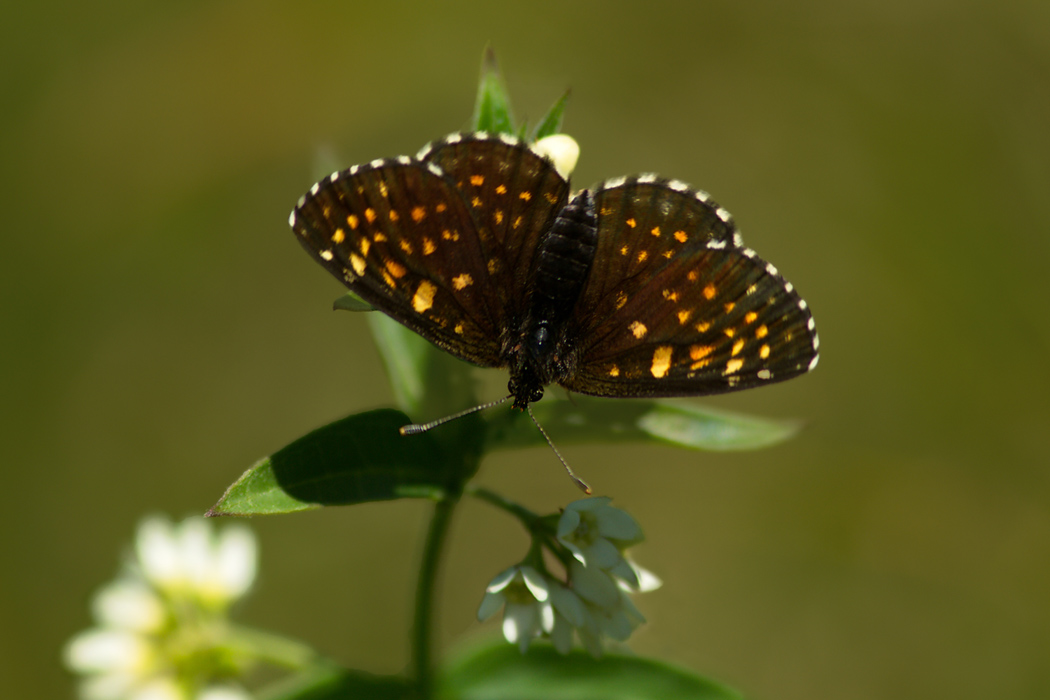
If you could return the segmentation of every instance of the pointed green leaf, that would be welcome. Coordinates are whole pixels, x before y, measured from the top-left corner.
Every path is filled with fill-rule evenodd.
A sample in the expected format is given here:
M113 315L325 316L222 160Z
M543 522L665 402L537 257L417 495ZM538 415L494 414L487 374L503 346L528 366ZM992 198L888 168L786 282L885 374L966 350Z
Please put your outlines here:
M295 441L251 467L229 488L208 515L250 515L284 513L314 508L324 505L342 505L407 497L441 498L448 472L440 447L430 435L401 436L397 430L410 421L404 413L390 409L380 409L351 416L318 429Z
M515 645L498 644L470 652L449 664L438 697L461 700L526 700L537 698L553 700L641 700L649 698L663 700L742 700L738 693L714 682L671 665L638 657L609 654L597 660L578 650L562 656L549 646L535 645L522 655Z
M362 311L370 311L375 310L373 306L356 295L351 292L349 292L344 295L336 299L333 303L333 310L342 310L359 312Z
M485 52L473 118L474 129L491 133L514 134L509 95L499 70L494 51L489 47Z
M763 448L786 440L798 432L800 425L797 421L782 421L738 414L671 400L612 400L574 396L569 400L548 399L532 405L534 413L556 444L628 442L660 442L688 448L715 451L746 450ZM545 443L543 438L529 420L521 420L515 411L494 412L488 418L490 428L487 445L495 450Z
M538 126L532 140L534 141L557 133L561 133L562 124L566 107L570 92L567 90L552 106Z

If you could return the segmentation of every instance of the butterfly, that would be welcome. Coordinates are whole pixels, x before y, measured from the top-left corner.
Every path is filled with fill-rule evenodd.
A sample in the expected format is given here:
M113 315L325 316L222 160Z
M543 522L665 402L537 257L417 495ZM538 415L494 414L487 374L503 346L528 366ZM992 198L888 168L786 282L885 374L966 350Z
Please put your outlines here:
M651 174L611 179L576 194L548 157L513 136L478 132L454 134L426 146L415 156L373 161L334 173L314 185L291 212L289 222L298 240L312 257L362 299L456 357L480 366L508 368L514 408L525 409L553 382L573 392L605 397L659 397L705 395L740 390L790 379L817 366L819 341L808 305L774 267L745 246L730 214L703 192Z

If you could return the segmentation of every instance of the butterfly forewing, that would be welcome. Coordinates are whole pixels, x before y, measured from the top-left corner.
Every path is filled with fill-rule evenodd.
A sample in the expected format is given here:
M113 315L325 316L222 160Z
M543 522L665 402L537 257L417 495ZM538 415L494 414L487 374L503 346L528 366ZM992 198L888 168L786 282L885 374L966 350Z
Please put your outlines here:
M500 364L498 340L502 315L475 220L451 178L446 177L438 167L403 157L396 161L379 161L337 173L315 185L294 212L290 221L300 241L316 260L365 300L448 351L464 359L487 366Z
M578 353L575 374L560 383L582 393L610 396L665 396L714 394L786 379L808 370L816 358L817 338L808 309L796 292L772 267L742 246L728 213L707 200L706 194L692 192L677 183L632 180L601 189L595 194L599 243L590 277L575 312Z
M524 318L527 293L531 284L536 252L541 239L567 201L569 186L549 161L534 152L514 137L479 134L456 134L436 144L424 148L419 154L421 158L437 165L453 180L476 223L486 266L492 278L505 314L506 326L513 327Z

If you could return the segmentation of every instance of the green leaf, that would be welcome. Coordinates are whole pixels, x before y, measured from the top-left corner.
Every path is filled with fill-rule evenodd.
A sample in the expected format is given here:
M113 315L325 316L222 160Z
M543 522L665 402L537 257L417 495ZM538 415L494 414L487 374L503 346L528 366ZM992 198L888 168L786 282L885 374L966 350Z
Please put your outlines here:
M800 428L798 421L781 421L727 412L676 401L662 400L613 400L574 396L569 400L545 400L533 405L534 414L556 444L628 442L658 442L687 448L714 451L751 450L770 446L794 436ZM489 419L488 447L502 449L544 444L543 438L529 420L518 420L515 412L493 412Z
M489 47L485 52L473 118L474 129L491 133L501 133L514 134L509 95L499 70L494 51Z
M257 693L258 700L348 700L362 698L373 700L397 700L416 697L414 689L404 677L377 676L363 672L333 667L322 667L302 673L276 683Z
M560 99L555 102L538 126L533 137L533 141L555 134L560 133L566 107L570 92L567 90Z
M336 299L333 303L333 309L359 312L362 311L370 311L375 310L373 306L359 297L355 294L351 292L347 292L346 294Z
M449 665L438 697L461 700L527 700L538 698L549 700L639 700L647 698L685 700L742 700L739 694L714 682L668 664L632 656L607 655L600 659L594 659L580 650L563 656L550 647L535 645L522 655L516 646L501 644L471 652Z
M379 409L351 416L318 429L295 441L251 467L232 485L208 515L252 515L294 512L326 505L342 505L407 497L442 498L448 472L441 447L428 435L400 436L398 429L411 421L404 413L390 409Z
M777 420L741 414L688 404L657 401L650 410L640 417L637 424L640 429L652 437L678 446L715 451L735 451L761 449L788 440L800 431L802 424L796 420Z

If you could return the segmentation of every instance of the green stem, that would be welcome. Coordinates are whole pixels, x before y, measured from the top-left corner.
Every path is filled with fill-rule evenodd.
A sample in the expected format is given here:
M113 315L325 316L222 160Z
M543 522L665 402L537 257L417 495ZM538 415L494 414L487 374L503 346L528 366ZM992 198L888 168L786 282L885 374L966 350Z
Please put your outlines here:
M560 544L556 538L552 525L548 520L523 506L483 487L468 484L464 487L464 492L499 508L511 514L520 520L532 537L534 550L541 545L545 546L562 564L567 570L573 557L570 551ZM542 570L544 566L540 557L533 565Z
M483 487L468 484L465 488L465 492L479 499L489 503L510 513L519 519L530 532L535 531L541 516L519 504Z
M434 673L432 656L434 631L434 602L436 595L436 581L439 563L444 543L448 533L452 514L459 499L459 494L452 494L436 503L429 527L418 580L416 593L415 616L413 626L412 663L415 673L415 681L419 698L429 698L433 696Z

